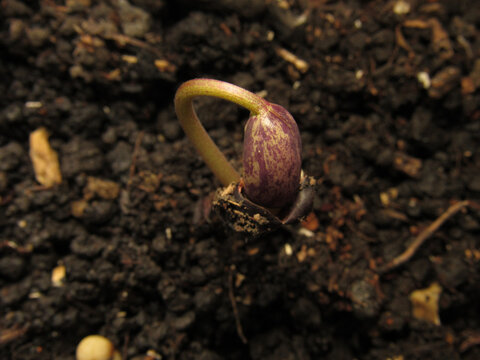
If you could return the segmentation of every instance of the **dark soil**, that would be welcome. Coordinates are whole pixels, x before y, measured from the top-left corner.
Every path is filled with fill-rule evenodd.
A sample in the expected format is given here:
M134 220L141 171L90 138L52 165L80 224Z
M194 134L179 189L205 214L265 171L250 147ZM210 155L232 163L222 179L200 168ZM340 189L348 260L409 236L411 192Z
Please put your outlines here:
M0 1L0 359L74 359L75 347L85 335L99 333L111 339L126 359L480 359L480 208L476 202L480 195L480 6L476 0L384 1L238 1L84 0ZM195 77L211 77L240 85L288 108L298 122L303 141L304 171L319 180L313 214L304 225L289 226L252 241L230 231L215 217L207 217L208 197L219 185L184 136L173 111L173 93L182 82ZM201 99L196 106L205 127L236 167L240 168L243 126L248 114L237 106L212 99ZM29 134L41 126L49 130L51 146L59 153L63 182L48 189L37 184L29 154ZM440 284L439 325L413 317L409 294L435 283ZM461 200L471 201L437 228L409 260L389 271L380 271L452 205ZM62 283L51 281L52 271L59 266L67 271ZM108 180L108 193L91 189L94 179ZM287 61L281 52L287 50L306 63Z

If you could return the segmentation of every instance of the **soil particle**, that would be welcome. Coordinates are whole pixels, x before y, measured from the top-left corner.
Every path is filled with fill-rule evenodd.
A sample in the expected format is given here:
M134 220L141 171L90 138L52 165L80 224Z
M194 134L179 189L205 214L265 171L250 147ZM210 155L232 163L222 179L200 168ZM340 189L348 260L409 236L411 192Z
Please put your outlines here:
M386 312L383 312L379 320L379 325L382 331L386 333L398 332L402 330L405 324L405 322L404 317L393 313L388 311L384 311Z
M170 252L170 244L167 240L166 236L163 234L158 234L152 241L151 247L156 253L160 255L164 255L168 253L169 250Z
M431 270L430 267L430 263L425 259L419 259L412 262L412 275L415 280L419 283L422 283L426 278Z
M198 359L201 360L218 360L222 359L222 357L214 352L209 350L204 350L198 355Z
M479 193L480 191L480 176L478 175L472 175L468 181L467 184L468 189L475 192Z
M51 34L50 35L50 30L47 28L37 27L33 27L35 28L26 29L26 34L31 46L36 47L40 47L44 45L48 39Z
M118 0L116 3L118 10L121 22L122 29L124 34L131 37L143 37L149 30L151 26L151 17L149 13L138 7L132 5L126 0Z
M24 159L25 153L23 147L19 143L15 142L9 142L8 144L0 148L0 171L9 171L13 170L21 164Z
M67 289L67 296L75 301L91 303L95 303L99 297L100 293L100 289L92 283L76 282L72 282Z
M0 274L4 277L9 280L19 280L22 276L27 265L26 261L22 258L18 256L10 256L6 257L2 257L0 260Z
M164 119L166 114L165 113L161 113L160 115L159 113L158 123L160 124L160 128L162 133L165 137L166 139L170 141L174 141L179 139L182 133L181 127L180 126L178 122L174 121L168 121Z
M70 141L63 146L61 160L61 171L65 178L69 178L84 172L98 172L103 166L104 156L98 147L93 143L78 137L73 137Z
M107 154L107 160L114 174L118 176L127 172L130 167L131 162L132 146L126 142L120 140L111 151Z
M153 322L143 328L136 338L136 342L135 345L139 348L143 348L148 349L152 343L161 343L164 339L168 332L169 328L167 322Z
M92 225L97 225L108 222L114 215L118 207L111 201L100 200L96 200L86 204L81 217L87 224Z
M230 12L239 13L247 17L259 15L265 8L265 4L263 1L255 0L241 0L237 1L225 0L214 1L208 0L201 0L193 2L188 0L181 0L182 5L192 8L208 9L216 11L225 12Z
M446 177L444 173L438 168L436 163L426 163L423 170L423 175L418 183L418 189L422 193L431 196L443 196L447 188Z
M87 104L80 102L76 102L70 103L70 100L57 99L56 103L57 105L57 109L65 113L69 113L71 114L66 126L64 128L69 136L83 132L88 132L94 134L98 134L100 131L102 122L104 118L104 114L100 108L96 105Z
M338 185L342 187L347 189L351 189L357 182L357 177L348 170L348 166L338 162L333 163L329 173L329 179L333 184Z
M380 304L375 292L376 291L373 285L369 281L365 280L361 280L354 282L351 286L350 291L351 295L350 295L353 305L353 310L356 316L360 318L370 318L377 315L380 307Z
M20 281L13 284L3 286L0 290L1 298L0 300L3 306L10 306L25 298L28 294L30 290L31 282L31 278L25 278Z
M71 244L71 248L72 252L78 255L88 257L96 257L105 248L107 244L106 240L101 238L97 236L90 236L85 232L82 234L77 235L72 241Z
M2 3L3 12L4 10L4 15L8 17L12 17L19 16L19 17L32 15L33 12L32 9L22 2L21 1L13 0L7 0Z
M172 321L172 326L175 330L180 331L185 330L189 327L191 326L195 319L195 314L192 310L188 312L179 317L177 317L173 320Z
M147 282L153 282L157 281L160 277L162 270L153 260L146 256L141 256L136 260L137 264L135 267L135 273L138 278L142 281Z
M215 305L217 298L218 300L218 295L215 294L214 289L209 288L199 289L195 294L194 300L195 306L199 311L204 312L212 310Z
M266 359L271 360L280 358L289 360L302 359L310 359L304 348L303 340L299 337L288 338L283 331L279 329L280 330L274 330L268 333L261 335L256 340L251 342L250 346L250 355L252 359Z
M292 308L291 312L293 319L298 322L300 326L304 326L316 328L321 324L321 315L319 310L314 303L309 300L305 298L299 298Z
M436 74L432 79L431 86L429 89L429 96L433 98L441 98L454 88L459 85L460 75L461 77L461 72L459 68L454 66L450 66L443 69Z
M15 123L21 120L22 118L22 106L18 103L14 103L9 105L1 112L1 114L2 122L2 124L5 120L7 122L3 125L8 125L8 123Z
M0 193L4 192L7 188L8 184L8 178L6 172L0 171Z
M468 275L468 270L467 266L459 257L455 257L455 254L453 254L447 258L439 259L434 264L434 268L436 273L442 284L446 287L450 289L457 288L466 282Z

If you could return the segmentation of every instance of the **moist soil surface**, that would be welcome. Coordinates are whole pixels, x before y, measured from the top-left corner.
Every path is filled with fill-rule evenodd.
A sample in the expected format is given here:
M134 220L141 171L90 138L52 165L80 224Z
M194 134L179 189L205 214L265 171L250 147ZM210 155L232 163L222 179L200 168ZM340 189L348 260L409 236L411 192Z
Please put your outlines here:
M102 334L111 340L125 359L480 359L480 181L480 7L477 1L326 1L262 1L46 0L36 1L4 0L0 1L0 350L0 359L74 359L76 346L88 334ZM235 83L289 109L299 124L303 145L303 170L317 180L314 208L307 220L252 239L231 230L210 209L211 195L220 185L186 139L172 108L175 91L182 82L197 77L208 77ZM235 105L212 98L200 98L195 105L205 128L237 169L241 169L243 127L249 113ZM34 167L29 135L39 128L46 128L51 146L58 154L62 183L47 185ZM46 158L47 176L55 169L55 156Z

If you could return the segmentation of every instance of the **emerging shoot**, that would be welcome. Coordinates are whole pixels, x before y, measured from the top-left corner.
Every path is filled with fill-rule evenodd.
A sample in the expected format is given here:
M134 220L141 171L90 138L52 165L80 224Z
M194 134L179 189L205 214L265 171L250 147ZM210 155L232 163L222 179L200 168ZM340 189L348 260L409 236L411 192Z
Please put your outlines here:
M211 79L193 79L181 85L175 96L175 108L178 119L186 134L206 163L226 189L220 194L220 200L216 202L225 210L229 203L235 205L235 213L244 212L247 218L253 218L258 222L266 217L267 222L279 224L293 221L304 216L310 211L313 200L313 179L302 178L301 163L301 140L297 124L289 112L281 106L271 103L249 91L228 83ZM212 96L233 102L250 110L250 117L245 127L243 158L243 172L242 176L234 169L209 136L199 120L193 107L193 99L200 96ZM237 231L255 232L245 228L245 224L240 226L235 214L233 221L237 223L233 226ZM232 212L226 216L232 221ZM275 227L266 226L267 230ZM225 198L230 195L230 200Z

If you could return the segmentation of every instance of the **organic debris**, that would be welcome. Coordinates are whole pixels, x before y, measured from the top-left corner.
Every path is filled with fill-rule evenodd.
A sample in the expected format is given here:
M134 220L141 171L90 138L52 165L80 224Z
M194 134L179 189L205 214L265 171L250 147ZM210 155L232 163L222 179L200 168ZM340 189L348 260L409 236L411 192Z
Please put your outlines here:
M36 130L30 134L30 158L32 162L36 178L38 182L48 188L61 183L62 181L62 177L57 153L50 145L48 141L49 134L46 129L42 127Z
M439 308L438 304L442 289L438 283L432 283L428 288L416 290L411 293L409 297L412 307L412 315L415 319L426 321L432 324L436 325L440 325Z

